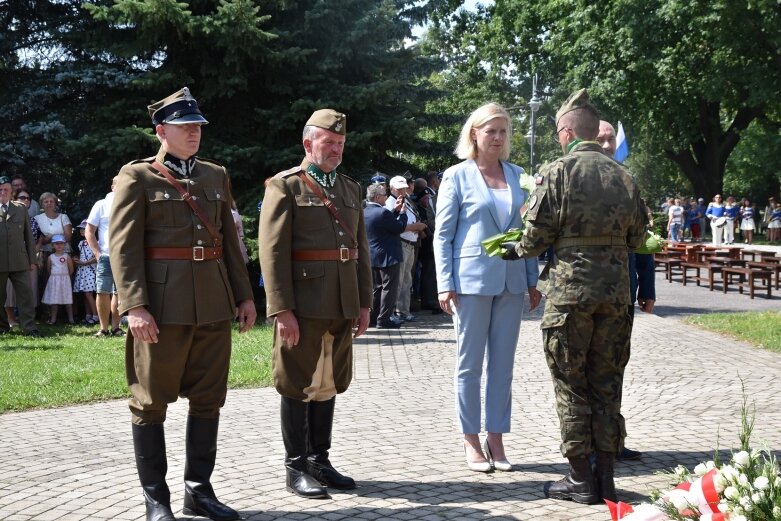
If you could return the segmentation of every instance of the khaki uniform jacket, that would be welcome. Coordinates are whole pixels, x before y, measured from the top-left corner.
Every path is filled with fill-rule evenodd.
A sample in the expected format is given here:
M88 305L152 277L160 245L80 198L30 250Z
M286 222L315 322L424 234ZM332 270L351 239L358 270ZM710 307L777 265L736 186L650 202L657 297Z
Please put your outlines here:
M569 153L541 169L537 187L530 197L527 226L517 251L524 257L536 256L552 244L556 253L541 274L539 289L545 293L548 302L557 305L605 303L629 304L628 248L636 249L641 244L645 234L647 217L638 186L627 169L604 154L597 142L580 142ZM603 245L606 238L613 245Z
M253 298L247 271L242 259L237 232L231 213L231 196L229 179L224 167L206 160L197 159L190 178L176 180L186 189L208 217L221 239L223 246L223 259L198 261L186 260L153 260L145 258L145 248L212 246L212 240L206 228L178 192L151 164L155 158L148 158L127 164L119 172L110 219L109 254L118 295L120 314L139 306L145 306L159 324L199 325L235 318L237 302ZM156 159L162 164L165 152L161 147Z
M6 218L0 224L0 272L6 272L29 271L31 265L35 263L35 243L33 239L27 209L23 204L9 201Z
M338 211L356 235L359 253L358 259L343 263L338 261L292 261L292 250L335 250L341 247L355 248L348 233L337 223L318 196L296 175L308 167L309 163L305 160L301 166L275 175L266 189L261 212L259 236L259 254L266 292L268 317L285 310L293 310L298 317L326 319L357 318L360 308L370 308L372 301L372 280L370 260L361 203L361 187L356 181L337 173L334 188L321 188L335 205Z

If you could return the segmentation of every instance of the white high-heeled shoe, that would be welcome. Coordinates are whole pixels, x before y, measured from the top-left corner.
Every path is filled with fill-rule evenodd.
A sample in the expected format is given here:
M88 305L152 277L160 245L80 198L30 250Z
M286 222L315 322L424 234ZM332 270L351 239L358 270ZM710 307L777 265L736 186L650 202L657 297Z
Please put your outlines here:
M464 450L467 464L469 469L473 471L478 472L487 473L494 469L489 461L479 462L473 462L468 459L467 445L465 441L464 446Z
M494 460L490 448L489 444L487 439L486 439L483 446L485 454L487 458L489 463L497 470L501 471L506 472L512 471L512 464L506 459L498 460Z

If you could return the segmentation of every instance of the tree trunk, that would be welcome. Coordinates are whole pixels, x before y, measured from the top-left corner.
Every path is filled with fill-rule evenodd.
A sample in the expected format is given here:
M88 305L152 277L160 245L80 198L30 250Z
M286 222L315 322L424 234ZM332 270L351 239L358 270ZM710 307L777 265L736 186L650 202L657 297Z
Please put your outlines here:
M725 166L728 158L740 140L739 132L746 129L750 123L763 113L759 108L749 107L738 110L726 131L722 130L720 103L700 100L698 107L699 116L697 123L699 138L692 142L689 148L681 151L665 150L665 154L678 165L685 177L691 182L695 196L704 198L709 202L714 195L722 193Z

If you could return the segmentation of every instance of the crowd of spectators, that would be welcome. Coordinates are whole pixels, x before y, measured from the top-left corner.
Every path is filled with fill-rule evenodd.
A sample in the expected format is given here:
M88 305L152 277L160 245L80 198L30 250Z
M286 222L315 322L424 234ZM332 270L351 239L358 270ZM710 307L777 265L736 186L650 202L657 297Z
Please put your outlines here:
M710 202L706 204L704 198L694 198L667 197L660 207L661 212L667 217L665 231L669 239L674 242L701 242L706 240L706 233L709 229L713 245L733 244L737 241L751 245L756 236L764 234L767 242L781 242L781 208L774 197L770 197L764 209L760 209L747 197L742 197L739 202L734 196L728 196L725 201L720 194L716 194Z
M403 323L415 321L417 316L411 311L427 310L434 314L442 313L438 301L433 249L433 238L435 227L436 199L441 173L431 172L427 176L414 179L408 174L390 177L378 172L371 180L371 184L367 188L364 216L371 257L374 280L374 304L369 326L380 328L399 328Z

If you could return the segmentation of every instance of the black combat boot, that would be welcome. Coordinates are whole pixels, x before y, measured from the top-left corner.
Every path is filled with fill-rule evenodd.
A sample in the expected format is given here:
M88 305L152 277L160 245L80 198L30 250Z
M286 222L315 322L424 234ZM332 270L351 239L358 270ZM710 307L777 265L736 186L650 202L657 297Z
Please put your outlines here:
M146 521L176 521L170 507L170 492L165 480L167 469L164 429L162 424L142 425L132 424L132 431L137 470L143 490L146 507Z
M217 521L228 521L239 520L240 516L236 511L220 502L216 497L210 482L210 478L215 465L217 449L217 441L219 418L200 418L192 416L188 416L186 431L186 459L184 475L185 485L183 511L184 515L205 517Z
M562 479L554 483L548 483L545 488L546 497L557 499L571 500L578 503L591 505L599 503L600 499L593 478L591 466L587 459L583 458L568 458L570 466L570 473Z
M313 477L307 473L307 417L308 403L282 396L281 401L281 423L283 440L286 452L285 464L286 470L286 486L287 490L303 497L310 498L329 498L327 490Z
M309 453L307 459L307 472L325 486L341 490L351 490L356 488L355 480L340 473L333 467L329 460L329 454L335 405L335 397L327 401L315 401L309 402Z
M617 499L614 481L614 469L615 453L596 450L595 473L596 484L599 492L599 496L603 499L607 499L617 503Z

